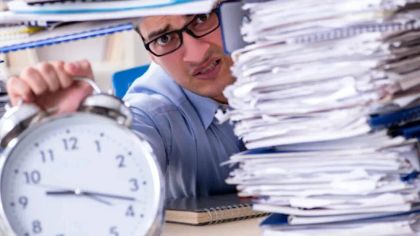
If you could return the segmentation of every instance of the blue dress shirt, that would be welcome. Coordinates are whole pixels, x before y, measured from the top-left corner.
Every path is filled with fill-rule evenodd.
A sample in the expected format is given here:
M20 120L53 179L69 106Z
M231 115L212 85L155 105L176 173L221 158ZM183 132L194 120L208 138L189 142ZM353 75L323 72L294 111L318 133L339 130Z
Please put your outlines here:
M228 160L231 155L243 150L243 146L233 132L233 127L227 122L220 124L215 120L215 113L219 106L217 102L207 97L202 97L183 88L173 81L169 75L156 64L152 64L147 72L133 83L129 89L124 99L129 105L134 117L132 128L137 134L147 140L152 146L165 178L166 192L167 198L202 196L235 192L234 186L227 185L225 181L231 169L227 166L220 166L221 162Z

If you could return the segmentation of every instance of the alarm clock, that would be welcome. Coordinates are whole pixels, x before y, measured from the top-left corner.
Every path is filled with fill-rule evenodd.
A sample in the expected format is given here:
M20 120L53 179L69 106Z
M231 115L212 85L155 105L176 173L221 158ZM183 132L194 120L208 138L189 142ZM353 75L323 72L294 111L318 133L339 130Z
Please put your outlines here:
M97 93L86 98L77 112L61 115L50 116L33 104L21 104L8 110L3 117L0 125L1 131L1 140L0 145L4 148L0 162L0 171L1 216L7 232L22 236L47 235L61 236L106 235L112 236L135 235L159 235L163 220L164 188L162 175L150 145L143 139L134 134L129 128L131 121L131 115L127 106L117 98L109 94Z

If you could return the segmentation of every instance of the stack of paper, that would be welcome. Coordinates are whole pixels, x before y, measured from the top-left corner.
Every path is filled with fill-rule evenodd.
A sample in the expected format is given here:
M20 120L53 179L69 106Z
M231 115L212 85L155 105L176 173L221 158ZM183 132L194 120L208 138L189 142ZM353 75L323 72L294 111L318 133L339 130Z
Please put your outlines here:
M234 53L234 73L238 80L224 91L233 109L229 116L235 124L235 132L250 150L232 157L228 164L239 163L239 168L233 172L227 182L238 185L241 195L256 197L255 209L282 214L272 216L263 225L265 235L411 235L418 231L419 192L420 188L418 179L419 161L415 138L420 137L420 59L419 0L328 0L320 2L313 0L251 2L243 6L250 11L250 21L243 26L244 39L255 43Z

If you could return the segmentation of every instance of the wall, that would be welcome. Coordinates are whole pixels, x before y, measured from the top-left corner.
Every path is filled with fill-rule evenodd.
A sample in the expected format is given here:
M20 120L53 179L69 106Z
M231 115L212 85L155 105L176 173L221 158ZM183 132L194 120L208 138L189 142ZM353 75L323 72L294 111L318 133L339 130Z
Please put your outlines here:
M6 64L2 65L3 69L7 75L18 74L23 68L30 65L34 65L40 61L59 60L72 61L86 59L90 60L94 71L95 79L100 87L104 90L108 90L112 88L111 83L112 74L117 71L141 65L150 63L147 53L142 44L141 40L136 33L130 31L116 34L109 36L83 40L41 48L16 52L1 56L0 59L6 59Z

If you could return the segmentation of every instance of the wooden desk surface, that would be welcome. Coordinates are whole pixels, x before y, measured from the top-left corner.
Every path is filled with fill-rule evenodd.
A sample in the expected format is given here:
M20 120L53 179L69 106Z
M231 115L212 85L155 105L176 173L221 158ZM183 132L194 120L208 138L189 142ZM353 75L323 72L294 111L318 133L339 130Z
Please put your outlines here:
M260 217L258 218L250 219L217 224L212 225L200 226L193 226L180 224L168 223L164 225L162 236L219 236L257 236L261 235L261 230L258 225L265 217Z

